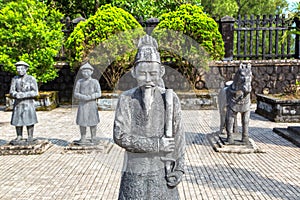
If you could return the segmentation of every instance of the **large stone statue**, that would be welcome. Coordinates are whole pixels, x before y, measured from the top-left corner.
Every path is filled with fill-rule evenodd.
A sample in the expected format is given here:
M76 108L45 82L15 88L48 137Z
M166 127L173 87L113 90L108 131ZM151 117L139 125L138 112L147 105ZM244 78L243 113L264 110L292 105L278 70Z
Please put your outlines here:
M184 173L184 155L185 137L182 129L181 120L181 109L179 99L173 90L159 87L163 85L162 77L165 71L161 63L160 56L157 49L158 46L156 40L150 36L147 35L139 40L138 50L132 71L132 75L137 81L138 87L132 89L124 92L120 95L115 114L114 128L113 130L115 143L126 150L126 158L124 162L124 171L122 175L119 196L119 200L126 200L130 199L141 200L154 200L170 199L175 200L180 198L176 187L180 182Z
M97 125L100 121L96 99L101 97L101 90L100 85L98 80L92 78L91 76L93 73L93 67L88 63L87 63L80 67L80 71L83 77L84 78L77 80L74 91L74 97L79 100L79 107L78 107L76 123L80 126L81 139L75 143L82 145L91 144L97 143L96 136ZM86 138L86 131L87 127L90 127L91 136L91 140L89 142Z
M251 64L245 64L241 63L238 70L235 75L233 81L228 82L224 88L220 91L219 96L220 123L220 132L221 134L226 127L227 138L228 144L234 144L233 133L238 133L237 126L237 113L241 113L242 127L242 133L241 142L245 144L249 144L248 128L249 124L250 112L250 104L251 106L250 94L252 89L251 85L252 75L251 68Z
M18 61L15 65L16 66L18 75L13 78L11 84L10 91L10 95L14 100L14 104L12 116L11 121L11 125L16 126L17 137L13 142L17 144L23 140L23 126L27 126L28 137L27 142L33 142L33 137L34 125L38 122L36 113L35 108L34 97L38 96L38 88L36 80L34 77L27 74L27 70L29 66L26 62L22 61Z

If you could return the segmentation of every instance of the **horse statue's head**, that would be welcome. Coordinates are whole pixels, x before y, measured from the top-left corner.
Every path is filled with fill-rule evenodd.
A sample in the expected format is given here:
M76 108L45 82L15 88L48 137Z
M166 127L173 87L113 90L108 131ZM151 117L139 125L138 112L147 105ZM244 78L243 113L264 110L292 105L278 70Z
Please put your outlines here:
M238 91L242 91L243 93L247 93L251 92L252 89L251 84L252 76L251 65L250 63L244 64L246 63L241 63L238 70L235 75L233 81L232 85L231 86L232 89Z

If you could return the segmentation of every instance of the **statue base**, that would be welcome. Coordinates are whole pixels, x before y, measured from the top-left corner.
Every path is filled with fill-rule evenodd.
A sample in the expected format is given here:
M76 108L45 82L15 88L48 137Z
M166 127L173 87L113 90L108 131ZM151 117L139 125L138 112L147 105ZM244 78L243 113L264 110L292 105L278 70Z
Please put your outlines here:
M215 133L208 134L207 138L208 138L210 144L216 152L231 153L238 153L242 154L245 153L265 153L265 151L258 147L255 143L250 137L249 139L249 144L247 144L241 141L241 134L233 134L234 143L233 144L229 144L227 141L227 135L223 134L219 134L219 132L213 132Z
M111 149L113 145L112 143L106 140L97 140L92 142L91 140L86 140L86 142L82 142L79 140L75 140L66 147L64 148L64 152L67 153L76 153L80 154L97 153L101 153L108 154Z
M41 140L35 139L31 141L27 141L27 139L23 139L21 140L13 140L8 143L1 146L0 147L0 155L32 155L41 154L43 153L52 146L52 143L47 140Z

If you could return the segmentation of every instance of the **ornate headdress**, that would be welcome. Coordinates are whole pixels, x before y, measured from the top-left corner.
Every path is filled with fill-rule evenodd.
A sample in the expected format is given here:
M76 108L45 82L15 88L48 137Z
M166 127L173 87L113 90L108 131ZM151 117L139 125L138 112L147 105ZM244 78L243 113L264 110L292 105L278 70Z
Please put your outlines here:
M142 62L156 62L160 64L161 62L159 53L157 49L158 49L158 45L156 40L152 37L148 35L146 35L141 38L140 39L138 45L138 51L136 55L134 64L136 65L137 63Z

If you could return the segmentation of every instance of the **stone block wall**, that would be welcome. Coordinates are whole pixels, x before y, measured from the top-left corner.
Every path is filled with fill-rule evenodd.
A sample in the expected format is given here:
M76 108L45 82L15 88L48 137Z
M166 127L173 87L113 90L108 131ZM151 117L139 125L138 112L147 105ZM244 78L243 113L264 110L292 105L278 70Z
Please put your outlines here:
M200 81L205 82L204 88L218 90L223 87L225 82L233 79L235 72L238 70L240 62L251 63L252 67L252 72L253 76L252 83L252 100L256 100L256 94L260 94L264 91L268 91L271 94L284 92L283 91L285 87L291 84L295 84L296 80L300 81L300 60L296 59L290 60L259 60L237 61L216 61L210 64L210 69L207 73L206 71L204 76L199 78Z
M210 64L210 69L207 71L202 70L199 74L196 85L197 89L208 89L217 92L223 87L225 82L231 80L238 69L240 63L243 62L252 64L252 71L253 75L252 84L252 100L256 100L255 94L261 93L267 90L271 93L276 93L283 92L284 87L290 84L294 84L296 80L300 80L300 60L296 59L292 60L258 60L236 61L215 61ZM71 103L74 83L75 81L77 72L72 71L67 65L60 66L59 77L54 80L40 86L39 90L48 91L54 90L58 92L60 103L67 102ZM188 90L187 83L181 74L169 68L166 69L166 74L170 76L164 78L166 87L182 90ZM0 104L5 104L5 94L9 92L9 90L11 79L14 75L10 73L4 72L0 68ZM104 80L100 79L101 89L106 90L107 88ZM127 82L127 77L123 79ZM121 78L120 82L124 80ZM129 82L130 78L128 78Z

